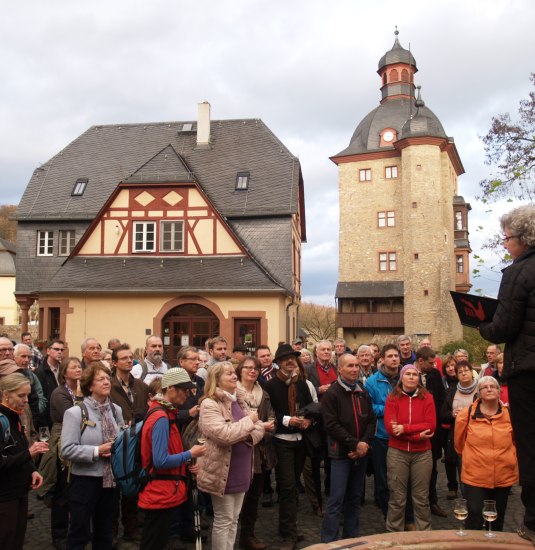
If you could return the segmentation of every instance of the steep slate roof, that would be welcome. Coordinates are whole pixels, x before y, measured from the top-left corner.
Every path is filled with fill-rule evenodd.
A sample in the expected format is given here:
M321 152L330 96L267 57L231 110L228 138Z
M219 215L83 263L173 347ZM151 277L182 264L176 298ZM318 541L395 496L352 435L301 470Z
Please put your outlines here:
M0 238L0 276L6 276L11 277L16 275L15 264L15 245L7 240Z
M368 282L338 282L335 298L395 298L404 296L404 285L403 281L372 281Z
M17 209L16 219L20 221L34 219L93 219L119 182L125 181L169 144L183 158L218 210L223 216L242 215L291 214L297 212L300 169L299 162L260 119L211 121L210 148L197 148L195 131L181 131L186 123L196 130L196 122L179 122L93 126L34 172ZM250 171L249 191L235 191L236 173ZM76 178L90 179L82 197L71 197Z
M32 227L43 221L72 222L78 220L88 226L120 183L194 182L203 189L211 202L251 254L253 262L243 259L248 268L238 272L247 275L248 282L223 276L229 259L213 258L208 264L206 281L197 279L199 259L177 258L175 263L166 257L164 263L166 267L157 273L170 271L162 282L162 289L186 290L201 289L207 284L207 289L252 289L292 291L291 240L291 215L298 211L300 198L303 240L306 240L302 176L299 162L260 119L210 121L210 146L197 147L196 121L159 123L93 126L34 172L18 207L16 217L21 227ZM23 292L95 289L109 291L113 289L116 274L119 290L129 283L135 289L141 269L136 269L131 282L125 284L123 259L101 258L102 264L93 259L84 264L75 257L65 262L53 277L35 277L17 285L17 290ZM250 172L248 190L235 190L237 172ZM77 178L89 178L83 196L70 196ZM106 277L89 281L83 265L105 270ZM147 258L127 258L128 265L146 265ZM31 257L25 263L22 257L18 267L24 270L33 269ZM158 275L149 289L159 288ZM50 265L57 265L58 258L50 258ZM40 258L40 263L46 263L47 258Z
M252 260L242 257L203 258L181 257L130 257L126 258L114 257L97 257L93 258L75 257L66 263L51 280L44 283L41 292L94 292L98 293L113 292L133 293L138 292L208 292L216 290L230 292L281 291L281 287L264 274Z

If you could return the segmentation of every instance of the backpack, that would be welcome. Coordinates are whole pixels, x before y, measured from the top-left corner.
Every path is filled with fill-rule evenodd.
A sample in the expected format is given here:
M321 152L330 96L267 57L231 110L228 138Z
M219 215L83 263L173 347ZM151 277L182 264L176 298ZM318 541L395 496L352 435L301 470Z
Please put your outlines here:
M80 407L81 411L80 437L84 432L87 426L90 425L94 427L95 425L94 423L89 421L89 415L87 407L83 401L76 403L76 406ZM110 407L115 421L117 424L117 413L114 404L110 402Z
M147 468L143 468L141 457L141 445L142 429L145 422L150 415L156 411L161 410L166 410L162 407L155 407L148 412L143 421L134 424L121 432L112 445L111 454L111 461L112 471L117 485L122 494L128 497L136 496L151 480L181 480L186 481L185 477L180 475L160 474L150 471L152 467L152 462ZM169 419L169 433L171 430L171 422Z
M0 413L0 426L4 445L5 447L8 443L11 437L10 426L9 419L2 413Z

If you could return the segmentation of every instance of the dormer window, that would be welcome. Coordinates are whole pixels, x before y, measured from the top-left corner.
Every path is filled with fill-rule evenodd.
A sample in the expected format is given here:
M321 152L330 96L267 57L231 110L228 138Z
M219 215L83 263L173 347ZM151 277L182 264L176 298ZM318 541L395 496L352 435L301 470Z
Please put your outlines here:
M249 172L238 172L237 175L236 180L236 184L235 189L238 190L247 190L249 182L250 174Z
M71 196L81 196L83 195L88 182L88 178L78 178L75 183L75 184L71 193Z

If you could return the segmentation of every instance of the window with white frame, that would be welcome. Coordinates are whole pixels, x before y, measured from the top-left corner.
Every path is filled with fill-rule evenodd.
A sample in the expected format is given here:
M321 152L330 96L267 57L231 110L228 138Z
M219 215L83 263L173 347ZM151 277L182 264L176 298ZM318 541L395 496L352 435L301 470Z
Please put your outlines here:
M175 221L160 221L160 252L184 252L184 221L173 220Z
M371 169L360 169L359 172L359 180L360 182L371 181L372 177L372 173Z
M71 193L72 196L81 196L84 194L86 187L88 183L88 178L78 178L75 183Z
M379 252L379 271L397 271L397 252Z
M462 255L458 255L457 257L456 255L456 269L457 273L463 273L464 271L464 259Z
M133 252L154 252L156 249L156 222L134 222L133 243Z
M385 178L388 179L393 179L398 177L398 167L396 166L387 166L385 169Z
M250 172L239 172L237 173L235 189L238 190L247 190L250 176Z
M391 227L395 227L395 211L380 211L377 213L378 217L378 228Z
M59 251L58 249L59 256L68 256L74 248L75 242L75 230L59 230L59 244L58 242Z
M53 231L37 231L37 256L53 256Z
M462 230L464 229L463 216L461 211L456 211L455 214L455 229L458 230Z

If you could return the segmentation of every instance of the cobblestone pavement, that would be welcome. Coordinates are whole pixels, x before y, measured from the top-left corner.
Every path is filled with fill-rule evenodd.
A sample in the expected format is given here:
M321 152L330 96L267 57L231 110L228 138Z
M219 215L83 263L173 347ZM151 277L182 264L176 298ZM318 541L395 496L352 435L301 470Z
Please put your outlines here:
M29 521L24 549L33 550L47 550L53 548L50 533L50 511L31 494L30 506L36 517ZM321 519L313 514L305 494L301 494L299 500L298 527L300 533L304 535L304 540L299 543L296 548L301 549L320 542L320 535ZM360 535L364 536L384 532L385 524L380 511L373 502L373 478L367 478L366 485L366 501L360 512ZM448 514L447 518L432 516L433 529L458 529L459 523L452 515L453 502L446 499L447 488L443 465L439 463L439 477L437 485L439 500L439 504ZM259 519L257 523L256 535L261 540L277 548L278 505L271 508L259 508ZM520 500L520 488L515 486L509 499L504 530L514 532L523 519L523 507ZM120 537L118 548L122 550L133 550L138 548L137 544L124 541ZM168 546L174 549L194 550L194 544L179 543ZM204 550L211 550L210 540L202 546ZM202 531L208 535L210 531ZM239 548L237 542L234 548Z

